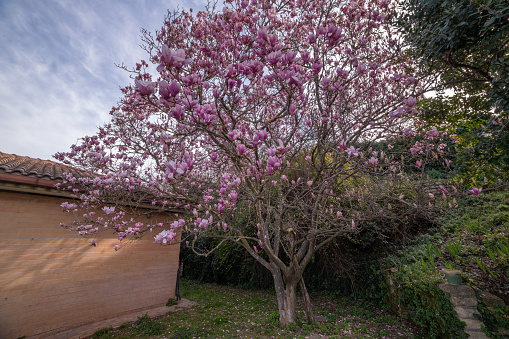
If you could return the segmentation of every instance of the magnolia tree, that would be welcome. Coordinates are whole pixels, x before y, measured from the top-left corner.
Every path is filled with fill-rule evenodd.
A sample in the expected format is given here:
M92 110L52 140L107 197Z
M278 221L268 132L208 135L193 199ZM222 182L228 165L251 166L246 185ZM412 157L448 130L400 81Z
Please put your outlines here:
M374 148L374 144L392 138L411 137L415 134L413 116L417 97L422 91L422 84L412 76L412 62L398 45L386 20L395 5L389 0L331 1L306 0L272 1L230 1L220 12L213 9L192 15L191 11L171 14L155 37L145 34L145 49L150 53L150 64L142 60L133 70L135 85L123 89L124 97L111 112L112 120L94 136L84 138L67 153L56 154L58 159L94 173L94 177L86 179L69 178L63 188L74 189L77 199L62 206L69 211L85 210L69 228L89 237L101 231L111 231L119 241L116 250L126 241L151 232L157 244L170 244L176 241L177 229L181 228L192 234L186 245L194 247L194 240L201 235L236 241L273 275L281 324L296 322L296 288L299 283L305 291L302 275L316 251L341 235L357 231L366 223L393 216L405 220L427 212L428 202L422 195L405 192L407 181L401 171L402 161ZM430 152L440 153L434 142L440 133L435 128L409 150L416 158L415 168L422 166ZM147 206L153 210L177 212L177 220L168 225L140 222L135 216L147 213ZM251 218L241 225L233 220L239 207L249 209ZM104 215L98 216L86 210L102 207Z

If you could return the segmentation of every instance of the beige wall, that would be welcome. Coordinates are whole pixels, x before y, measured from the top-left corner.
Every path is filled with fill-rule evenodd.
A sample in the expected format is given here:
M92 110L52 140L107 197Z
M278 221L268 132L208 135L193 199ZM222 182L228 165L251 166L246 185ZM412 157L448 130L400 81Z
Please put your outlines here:
M110 233L97 237L98 247L88 246L89 240L79 237L76 233L60 228L59 223L73 220L72 214L62 212L60 204L68 199L4 191L0 191L0 338L38 337L134 311L163 305L174 296L179 246L161 246L153 243L153 235L149 234L140 241L133 242L116 252L112 247L119 242Z

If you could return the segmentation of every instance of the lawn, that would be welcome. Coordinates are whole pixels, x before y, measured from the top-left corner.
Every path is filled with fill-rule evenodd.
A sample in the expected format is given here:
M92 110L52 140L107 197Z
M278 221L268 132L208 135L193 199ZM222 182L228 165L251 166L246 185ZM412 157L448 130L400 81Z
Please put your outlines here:
M373 307L363 300L341 297L335 297L329 294L316 294L311 296L315 313L327 319L314 327L304 324L296 325L286 329L281 329L278 324L278 316L275 295L269 291L256 291L209 284L200 284L183 280L181 286L183 297L197 302L199 306L165 315L152 320L147 317L139 318L137 322L123 324L119 329L104 329L95 333L94 338L180 338L304 338L312 334L317 337L350 338L413 338L418 330L399 318L390 313ZM298 314L300 320L306 318L301 310ZM299 298L299 309L302 310L301 300Z

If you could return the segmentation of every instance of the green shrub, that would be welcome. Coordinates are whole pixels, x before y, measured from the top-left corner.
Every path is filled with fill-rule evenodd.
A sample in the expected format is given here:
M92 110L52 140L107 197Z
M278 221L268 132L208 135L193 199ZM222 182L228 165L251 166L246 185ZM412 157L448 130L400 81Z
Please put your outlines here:
M167 307L178 305L178 301L174 298L169 298L166 304L166 306L169 306Z
M481 316L481 319L486 328L486 331L490 333L491 337L497 338L498 327L502 328L509 329L509 306L504 306L497 304L490 308L480 302L477 307L479 312Z
M152 319L147 315L149 314L146 314L141 317L138 317L134 324L138 332L148 335L159 335L163 334L166 327L165 325Z
M110 338L110 333L113 329L112 327L108 327L106 328L102 328L93 333L92 338L95 339L103 339Z
M427 338L467 338L463 331L464 324L458 320L455 310L448 297L437 287L436 282L417 282L412 285L407 285L401 288L399 295L399 301L404 307L406 311L406 317L415 324L420 327Z
M442 280L438 274L435 263L442 255L435 244L439 242L438 236L423 235L411 241L414 245L399 251L396 255L387 258L384 274L386 278L381 287L388 291L388 300L394 310L402 316L421 328L423 335L427 338L463 338L464 323L459 321L453 306L448 297L437 286Z

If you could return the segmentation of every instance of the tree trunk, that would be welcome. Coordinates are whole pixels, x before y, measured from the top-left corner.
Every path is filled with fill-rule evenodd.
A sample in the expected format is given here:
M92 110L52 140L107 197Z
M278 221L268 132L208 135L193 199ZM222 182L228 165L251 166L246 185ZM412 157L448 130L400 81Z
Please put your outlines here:
M289 323L297 323L296 308L296 282L292 281L287 281L285 285L282 275L279 268L275 265L273 265L273 270L271 270L273 276L278 304L280 325L285 328Z
M299 280L299 285L301 289L302 293L305 303L305 311L308 324L315 324L315 319L309 295L307 291L303 277Z

